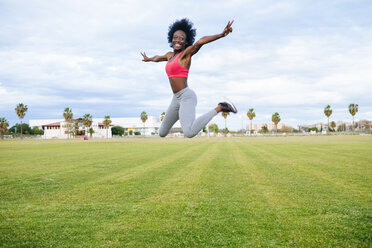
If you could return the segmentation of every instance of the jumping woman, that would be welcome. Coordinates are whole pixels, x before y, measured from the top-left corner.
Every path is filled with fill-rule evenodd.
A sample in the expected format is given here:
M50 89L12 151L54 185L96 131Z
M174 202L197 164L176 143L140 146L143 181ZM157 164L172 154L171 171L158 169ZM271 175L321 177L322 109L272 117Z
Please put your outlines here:
M169 52L162 56L156 56L149 58L145 53L141 53L144 62L154 62L167 61L166 68L166 72L168 76L172 90L174 94L170 105L167 110L158 134L162 137L166 136L176 121L179 119L185 136L191 138L198 134L209 121L220 112L228 112L237 113L237 110L233 104L228 102L220 102L217 107L196 119L195 118L195 110L197 103L197 98L195 92L188 87L187 80L192 56L196 54L203 45L211 42L226 36L233 31L231 27L233 21L229 22L221 34L206 36L202 38L193 44L195 39L196 31L193 27L193 23L186 19L178 20L169 26L168 37L168 41L174 52Z

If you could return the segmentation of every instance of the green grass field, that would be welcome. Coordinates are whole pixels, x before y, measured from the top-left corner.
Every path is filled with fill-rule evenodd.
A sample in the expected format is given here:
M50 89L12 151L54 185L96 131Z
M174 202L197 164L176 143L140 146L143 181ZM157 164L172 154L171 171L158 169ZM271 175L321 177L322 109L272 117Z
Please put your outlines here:
M342 136L318 137L273 137L170 139L86 140L0 141L0 246L5 247L372 247L372 136Z

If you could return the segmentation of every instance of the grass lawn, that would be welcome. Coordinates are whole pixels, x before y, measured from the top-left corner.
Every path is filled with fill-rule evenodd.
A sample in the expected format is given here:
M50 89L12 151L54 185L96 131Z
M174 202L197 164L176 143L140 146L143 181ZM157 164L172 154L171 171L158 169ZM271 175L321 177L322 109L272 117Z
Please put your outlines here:
M88 140L0 141L0 246L5 247L240 247L372 247L372 136L356 136L304 137L270 137L169 139Z

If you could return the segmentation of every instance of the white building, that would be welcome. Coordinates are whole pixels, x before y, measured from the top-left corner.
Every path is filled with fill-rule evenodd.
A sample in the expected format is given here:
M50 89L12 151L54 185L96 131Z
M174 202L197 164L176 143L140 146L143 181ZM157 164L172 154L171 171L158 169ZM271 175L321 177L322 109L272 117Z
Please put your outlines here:
M85 136L90 137L88 130L83 126L81 118L78 118L76 123L69 123L64 120L30 120L29 123L30 127L36 126L41 127L44 131L43 138L48 139L66 139L72 136L73 129L75 133L75 137L83 137ZM92 138L111 138L112 136L111 129L113 125L112 124L107 128L105 128L102 122L94 121L93 119L92 127L93 131Z
M112 123L116 126L120 126L124 128L126 132L128 132L132 131L132 133L137 132L141 133L141 135L146 135L146 136L158 134L158 131L160 127L161 124L160 119L152 116L148 116L148 118L144 124L141 119L139 117L127 118L112 118Z
M273 123L252 123L252 129L256 131L260 131L265 125L267 127L268 131L275 131L275 124ZM278 130L284 128L282 127L290 126L284 123L279 122L277 125ZM251 128L250 123L246 125L246 130L251 130Z

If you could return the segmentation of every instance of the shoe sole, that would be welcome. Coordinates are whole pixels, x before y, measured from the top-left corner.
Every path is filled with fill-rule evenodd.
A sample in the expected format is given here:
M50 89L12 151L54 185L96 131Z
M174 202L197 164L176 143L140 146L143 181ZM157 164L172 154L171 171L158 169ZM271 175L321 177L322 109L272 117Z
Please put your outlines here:
M234 104L227 98L225 96L224 98L228 104L230 104L233 108L234 111L231 111L236 114L238 111Z

